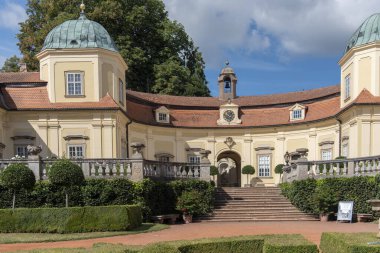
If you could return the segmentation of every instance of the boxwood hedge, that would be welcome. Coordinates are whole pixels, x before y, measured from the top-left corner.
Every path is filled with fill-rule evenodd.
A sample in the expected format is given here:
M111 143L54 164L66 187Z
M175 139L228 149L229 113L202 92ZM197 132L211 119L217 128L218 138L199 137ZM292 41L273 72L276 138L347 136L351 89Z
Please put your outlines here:
M142 222L141 210L139 206L133 205L128 206L116 206L84 207L58 208L35 208L29 209L25 208L13 210L5 209L0 209L0 233L38 233L42 232L55 233L75 233L84 232L107 231L124 231L136 228L140 226Z
M380 245L369 245L368 243L374 242L378 242L378 238L377 238L375 233L355 233L351 234L335 233L323 233L321 239L320 248L323 253L380 253Z
M298 208L303 212L318 214L320 209L318 205L317 196L318 193L325 193L327 192L334 193L335 202L331 204L331 209L336 213L338 206L338 201L354 201L354 213L372 213L371 207L367 202L367 200L377 198L380 194L380 176L373 177L367 176L357 176L359 177L345 178L329 178L317 180L313 179L309 179L300 181L295 181L292 183L285 183L281 184L282 193L286 197Z
M140 182L133 182L125 178L120 178L116 179L89 179L85 181L84 185L71 188L69 206L98 206L121 205L139 204L142 208L143 216L147 217L151 215L175 213L175 209L177 198L181 195L183 191L189 191L194 190L199 191L202 195L202 205L206 206L206 212L211 211L213 206L214 194L214 188L210 183L197 180L181 180L169 182L158 182L147 179ZM32 191L20 191L16 207L21 208L60 207L64 207L65 201L65 194L64 189L47 181L43 181L37 183ZM4 209L10 207L12 202L12 191L0 186L0 208Z

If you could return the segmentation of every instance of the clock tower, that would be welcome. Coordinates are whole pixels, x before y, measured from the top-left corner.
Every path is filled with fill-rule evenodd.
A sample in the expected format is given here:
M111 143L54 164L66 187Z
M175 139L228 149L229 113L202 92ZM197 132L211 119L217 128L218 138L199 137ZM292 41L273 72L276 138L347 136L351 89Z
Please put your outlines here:
M218 78L219 92L219 99L222 100L226 100L231 99L231 100L237 97L236 94L236 90L237 78L235 73L233 69L229 66L229 62L227 60L226 65L222 70L221 73Z
M221 105L219 109L220 115L218 121L217 119L217 124L220 125L237 125L241 124L242 121L241 120L239 117L239 106L235 104L232 103L230 99L227 100L229 101L225 104Z
M227 102L219 106L219 111L220 115L217 121L217 125L237 125L241 124L241 120L239 117L239 106L233 103L232 104L232 100L236 98L236 88L237 78L235 73L233 69L229 66L229 62L227 60L226 65L222 70L218 78L219 92L219 99Z

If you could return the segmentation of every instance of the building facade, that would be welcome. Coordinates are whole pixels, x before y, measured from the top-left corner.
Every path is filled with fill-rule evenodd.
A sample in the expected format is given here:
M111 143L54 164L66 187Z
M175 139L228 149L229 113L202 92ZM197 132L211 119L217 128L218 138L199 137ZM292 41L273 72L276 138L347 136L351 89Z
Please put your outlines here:
M52 30L46 38L43 49L37 56L40 62L40 72L0 73L0 80L0 155L4 158L27 155L27 145L42 146L41 157L100 158L126 158L131 155L130 144L136 142L146 145L143 154L145 159L166 162L184 162L199 163L201 150L211 150L209 158L212 164L220 168L219 184L226 186L242 186L247 183L273 185L279 182L279 176L274 173L275 165L284 163L284 154L302 148L308 149L308 160L330 160L342 155L349 158L380 155L380 65L380 15L376 14L368 18L352 36L339 63L341 67L341 81L338 85L306 91L262 96L241 96L237 95L238 76L228 63L218 76L219 97L185 97L151 94L126 90L125 73L128 68L107 31L98 23L88 20L83 11L78 20L67 21ZM242 176L240 168L250 164L256 168L255 175Z

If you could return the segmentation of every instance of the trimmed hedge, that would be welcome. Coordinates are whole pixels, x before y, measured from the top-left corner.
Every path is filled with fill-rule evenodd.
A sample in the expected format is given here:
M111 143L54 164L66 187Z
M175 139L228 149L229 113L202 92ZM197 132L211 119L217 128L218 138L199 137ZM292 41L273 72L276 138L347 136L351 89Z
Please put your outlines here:
M281 184L282 194L290 200L293 205L294 205L302 211L309 213L318 214L321 208L318 203L318 194L323 194L329 192L334 194L329 209L333 212L337 212L338 204L339 201L354 201L354 213L372 213L372 208L366 201L370 199L373 199L379 196L380 190L380 176L373 177L365 176L357 176L359 177L345 178L329 178L317 180L313 179L309 179L300 181L295 181L292 183L285 183Z
M158 182L147 179L136 183L124 178L116 179L87 179L82 186L72 187L70 193L69 206L98 206L121 205L139 204L142 209L143 216L147 218L152 215L176 213L175 209L177 200L183 191L189 191L196 190L202 194L202 205L208 207L207 212L212 210L214 198L214 187L208 182L196 180L181 180L169 182ZM47 181L37 182L32 192L21 191L18 195L16 207L21 208L64 207L65 194L64 190L59 187L54 185ZM0 186L0 208L4 209L11 206L12 198L12 192L4 187Z
M318 249L316 245L311 243L300 235L262 235L258 236L246 236L223 238L203 239L187 241L176 241L151 244L141 248L132 246L108 244L97 244L91 249L55 249L54 253L79 252L106 253L106 252L153 253L226 253L319 253ZM37 250L39 253L52 251L48 249L44 250Z
M234 253L258 253L263 252L264 240L257 239L237 240L232 239L228 239L223 241L207 242L200 242L195 244L191 244L185 245L179 247L179 251L182 253L200 253L204 252L211 253L229 252Z
M320 248L323 253L380 253L380 245L368 245L367 242L378 242L378 238L377 238L375 233L356 233L352 234L332 233L323 233L321 239Z
M105 206L100 207L83 207L61 208L48 208L18 209L14 210L4 209L0 210L0 233L39 233L43 232L52 233L75 233L84 232L107 231L125 231L139 227L142 223L141 210L139 206Z

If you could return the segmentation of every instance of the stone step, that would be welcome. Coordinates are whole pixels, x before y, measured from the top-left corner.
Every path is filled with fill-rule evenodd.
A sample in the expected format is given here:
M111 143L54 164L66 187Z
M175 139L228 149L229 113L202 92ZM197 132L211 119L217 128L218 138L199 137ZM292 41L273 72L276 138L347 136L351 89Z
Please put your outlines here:
M280 212L285 211L283 212L296 211L301 213L303 213L296 208L292 207L283 208L281 207L271 207L253 208L244 208L238 207L240 208L219 208L214 210L214 213L219 212L243 213L246 212L264 212L262 211L271 212Z
M290 203L285 197L281 195L281 190L277 187L262 187L258 188L218 188L216 191L214 212L208 216L199 217L198 220L213 222L213 221L250 222L275 221L298 221L302 220L307 221L311 221L318 220L315 216L301 212Z
M253 210L269 210L273 211L278 210L284 210L295 209L295 207L290 205L284 206L262 206L256 205L258 206L248 206L250 207L242 206L218 206L214 207L214 210L238 210L236 211L242 210L246 211Z
M207 222L269 222L274 221L272 222L285 221L318 221L318 219L311 217L277 217L257 218L210 218L202 217L201 219L197 219L199 220Z

